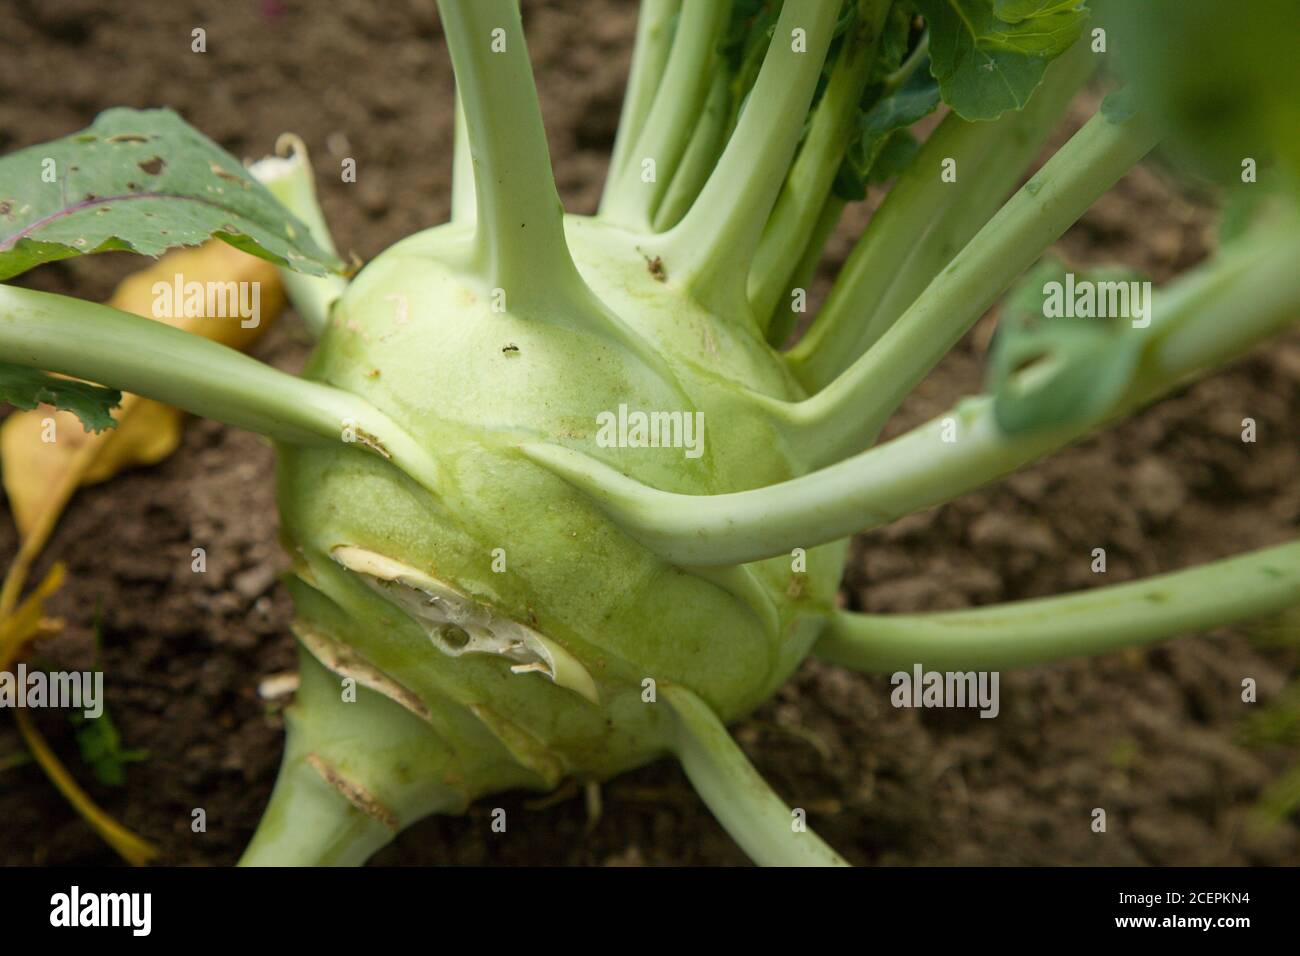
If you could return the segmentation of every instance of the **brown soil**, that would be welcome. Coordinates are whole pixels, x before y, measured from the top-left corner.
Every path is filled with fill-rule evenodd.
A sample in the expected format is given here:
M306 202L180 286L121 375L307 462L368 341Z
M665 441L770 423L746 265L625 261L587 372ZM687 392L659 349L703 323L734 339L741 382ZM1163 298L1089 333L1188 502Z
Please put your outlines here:
M1300 864L1300 837L1291 823L1260 837L1243 825L1246 811L1296 753L1240 747L1240 680L1253 676L1267 701L1295 671L1295 651L1259 648L1241 628L1154 648L1004 675L1001 718L891 708L888 682L809 662L777 697L736 730L747 752L780 793L809 810L811 824L854 862L865 864ZM80 667L93 658L97 620L110 710L127 746L149 750L120 789L95 784L58 716L40 725L107 811L160 843L169 862L226 864L235 861L266 801L279 759L283 719L255 693L260 679L293 668L289 602L274 577L285 564L277 546L269 448L256 436L192 420L181 451L163 465L81 493L63 520L42 562L67 561L71 577L51 609L68 620L67 634L41 648L39 659ZM316 5L280 0L164 3L19 0L0 7L0 150L8 151L77 130L109 105L171 106L237 155L264 155L284 129L303 135L321 172L355 156L358 183L321 178L322 202L341 246L366 258L449 212L451 74L432 0ZM860 538L844 589L849 605L877 611L931 610L1035 596L1098 584L1088 565L1092 547L1108 549L1108 584L1285 540L1299 524L1300 337L1293 335L1113 430L1001 484ZM745 860L667 761L605 785L602 817L591 827L578 792L543 806L518 794L499 798L513 822L508 840L489 833L489 806L416 825L376 858L384 864L734 864ZM620 0L527 3L527 25L562 194L573 211L594 210L621 97L636 9ZM1163 281L1206 253L1209 215L1152 165L1133 172L1067 235L1059 249L1079 261L1122 260ZM0 772L0 863L111 863L116 860L31 764ZM979 387L987 319L904 406L891 430L920 422ZM133 263L125 256L50 266L23 280L33 286L102 300ZM288 320L261 346L259 357L292 371L305 360L306 337ZM22 749L11 720L0 721L0 758ZM190 574L190 547L207 547L210 573ZM1089 829L1091 808L1107 808L1110 830L1102 837ZM15 533L0 521L0 564L14 554ZM1258 444L1239 441L1244 416L1259 421ZM192 29L207 29L208 54L190 53ZM207 834L189 832L194 807L207 810ZM849 241L837 238L831 259L841 261Z

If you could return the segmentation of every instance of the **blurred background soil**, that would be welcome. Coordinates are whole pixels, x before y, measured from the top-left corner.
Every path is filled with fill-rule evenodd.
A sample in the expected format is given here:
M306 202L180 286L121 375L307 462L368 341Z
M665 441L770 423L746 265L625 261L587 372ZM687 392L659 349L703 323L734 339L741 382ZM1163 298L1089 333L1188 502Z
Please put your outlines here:
M1261 647L1243 627L1206 637L1003 675L1000 718L981 721L974 711L894 710L887 678L865 678L812 662L736 733L759 769L829 842L858 864L1300 864L1300 840L1292 823L1259 835L1244 824L1260 793L1298 754L1240 745L1241 679L1255 678L1264 702L1279 693L1300 659L1294 649ZM102 787L79 759L65 718L42 714L40 725L83 783L112 815L162 845L166 862L228 864L236 860L268 798L283 744L280 708L258 698L259 681L294 668L289 602L275 578L286 564L277 544L270 447L256 436L192 419L181 450L163 465L78 493L37 570L61 559L71 574L50 610L68 621L67 633L39 649L38 660L87 667L99 633L109 710L127 746L149 750L121 788ZM442 222L449 212L452 76L433 0L316 3L264 0L133 2L13 0L0 6L0 151L6 152L78 130L107 106L170 106L237 156L261 157L287 129L305 138L317 168L323 205L341 250L368 259L411 232ZM1025 598L1104 583L1088 569L1093 547L1108 549L1107 584L1211 560L1292 537L1300 520L1300 337L1294 333L1128 422L1005 482L859 538L843 592L848 606L876 611L934 610ZM745 858L702 806L675 765L663 761L603 786L603 815L591 823L580 792L493 799L509 811L509 837L490 834L488 805L414 826L375 858L383 864L741 864ZM619 111L636 10L628 0L525 1L526 23L561 194L572 212L594 211ZM1214 238L1210 205L1151 162L1126 177L1057 246L1074 263L1122 261L1163 282L1205 255ZM63 801L33 763L0 772L0 864L114 863L116 858ZM891 433L929 418L980 386L989 315L900 410ZM118 254L47 266L22 282L101 301L138 261ZM309 344L292 316L268 335L257 354L282 369L300 369ZM851 209L819 281L820 296L870 208ZM0 758L23 749L11 720L0 720ZM8 519L0 520L0 563L12 558L17 539ZM190 573L190 549L199 544L208 551L208 574ZM357 183L331 175L345 156L357 159ZM1098 99L1085 93L1066 126L1076 128ZM1108 810L1108 832L1090 832L1092 808ZM1243 417L1258 421L1258 443L1239 440ZM193 28L207 30L207 54L190 52ZM207 833L190 832L193 808L207 810Z

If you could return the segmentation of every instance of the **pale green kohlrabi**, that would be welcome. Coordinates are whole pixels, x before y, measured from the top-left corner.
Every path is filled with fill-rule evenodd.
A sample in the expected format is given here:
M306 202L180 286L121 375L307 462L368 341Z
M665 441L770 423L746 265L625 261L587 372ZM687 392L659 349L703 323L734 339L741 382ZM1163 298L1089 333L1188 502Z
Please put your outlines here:
M518 451L523 444L551 442L578 449L654 487L695 496L779 483L808 470L754 406L748 389L781 399L799 398L799 389L750 322L720 321L650 270L634 236L598 221L569 217L567 238L584 286L570 278L552 299L494 302L493 288L457 265L473 246L473 228L453 223L403 241L366 266L335 306L306 375L362 396L391 416L437 458L435 492L385 459L339 447L279 446L279 497L285 543L295 557L294 594L306 670L324 664L378 693L344 704L332 679L314 705L297 705L281 788L251 854L282 862L275 818L285 800L296 807L300 788L319 790L319 763L373 795L382 817L405 824L433 810L459 808L481 794L516 786L550 788L566 777L597 781L673 749L674 725L658 696L671 684L687 686L726 721L744 714L771 694L809 651L834 601L845 550L842 542L811 549L795 573L789 554L753 564L698 568L664 560L629 536L562 479ZM696 447L600 448L602 412L617 419L619 406L688 416ZM333 746L334 726L356 727L374 723L366 745ZM385 753L389 722L414 739ZM338 822L386 838L388 830L346 815ZM375 842L348 841L348 856L361 860Z
M205 230L274 258L318 345L301 379L169 328L74 300L0 285L0 387L30 401L34 368L133 391L276 438L279 502L302 670L279 781L244 863L360 863L408 824L502 790L598 781L664 755L675 755L709 807L753 860L781 864L843 863L763 782L723 727L768 699L809 653L864 671L997 669L1135 644L1274 611L1300 600L1300 560L1295 543L1132 584L970 611L883 617L835 608L848 535L943 502L1057 450L1284 328L1300 310L1300 232L1291 202L1280 196L1269 219L1160 291L1151 322L1091 330L1026 323L1000 330L988 393L877 446L878 433L912 388L1079 216L1157 142L1160 124L1124 97L1112 98L1019 189L1015 189L1077 91L1102 60L1082 6L991 0L644 0L623 114L599 213L568 217L557 196L516 0L443 0L439 4L459 86L452 221L392 246L350 279L324 273L333 253L301 144L253 172L297 218L268 217L250 180L238 224L217 217ZM893 183L803 337L782 350L843 207L884 181ZM77 240L32 245L64 212L36 213L0 243L5 276L42 259L76 254ZM922 144L908 130L943 102L951 108ZM162 148L119 128L144 117L115 114L113 142ZM122 248L125 233L96 234L101 248ZM40 394L57 396L60 379L39 379Z

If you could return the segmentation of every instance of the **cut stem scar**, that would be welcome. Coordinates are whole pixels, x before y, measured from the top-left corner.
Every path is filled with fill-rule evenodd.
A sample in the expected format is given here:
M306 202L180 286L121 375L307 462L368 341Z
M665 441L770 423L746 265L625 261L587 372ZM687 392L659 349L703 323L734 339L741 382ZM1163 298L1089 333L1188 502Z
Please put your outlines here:
M491 654L512 661L512 674L540 673L557 685L572 691L594 704L600 704L597 688L587 669L559 643L473 599L463 593L417 569L377 553L353 546L338 546L330 554L340 564L361 576L365 583L416 621L439 651L455 658L467 654Z
M313 180L313 171L305 144L295 135L283 134L276 143L276 156L263 159L253 165L248 171L306 225L317 244L337 258L337 251L318 201ZM280 269L281 278L291 301L314 337L319 338L327 324L332 306L347 289L348 281L341 276L333 274L321 277L311 276L288 269Z

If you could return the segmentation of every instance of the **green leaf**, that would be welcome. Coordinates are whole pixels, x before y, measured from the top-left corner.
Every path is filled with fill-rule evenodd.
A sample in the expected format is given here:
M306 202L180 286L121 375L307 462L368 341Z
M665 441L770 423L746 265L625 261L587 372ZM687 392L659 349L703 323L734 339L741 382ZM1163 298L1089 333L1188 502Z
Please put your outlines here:
M87 130L0 158L0 281L42 263L100 251L125 250L155 257L172 247L198 244L213 237L295 271L318 275L343 268L336 258L317 245L304 224L292 215L235 159L168 109L138 111L122 108L104 111Z
M80 714L73 714L71 719L76 728L75 735L83 761L92 768L100 781L108 786L122 786L125 782L125 769L128 764L147 760L149 756L148 750L136 749L123 749L120 735L105 709L98 717L89 719Z
M881 136L913 124L936 109L940 100L940 88L925 70L918 69L895 93L883 99L864 115L862 122L864 132L871 136Z
M1136 313L1130 298L1128 307L1109 317L1053 315L1048 301L1070 295L1066 268L1057 260L1045 260L1024 276L1006 298L990 354L986 387L994 396L994 417L1000 429L1009 435L1090 420L1110 409L1129 386L1146 339L1132 326ZM1138 274L1126 270L1099 268L1072 272L1075 289L1085 282L1095 284L1140 281Z
M897 135L935 109L939 102L939 87L926 70L917 69L897 91L874 104L869 110L859 116L857 128L849 144L833 185L834 195L848 202L864 199L868 182L881 182L898 173L916 151L916 141L910 136ZM878 172L875 167L888 158L888 168Z
M1081 0L994 0L994 14L1000 19L1008 23L1017 23L1036 17L1076 9L1081 5Z
M725 60L731 73L738 73L757 47L760 53L765 50L770 33L779 15L781 3L774 0L733 0L727 27L719 45L719 52Z
M0 402L7 403L20 409L29 410L43 403L71 412L79 418L86 430L97 432L116 426L110 411L121 402L121 393L116 390L71 379L56 377L41 371L0 361Z
M889 135L871 167L868 179L869 184L882 183L898 175L909 166L921 148L919 142L907 129L898 129Z
M931 69L940 86L943 98L961 117L970 120L993 120L1008 110L1023 108L1041 81L1047 63L1072 45L1079 36L1088 14L1079 4L1043 0L915 0L930 28Z
M911 46L913 19L917 13L911 0L895 0L889 11L881 34L879 54L873 75L875 79L881 79L899 69L908 56Z

